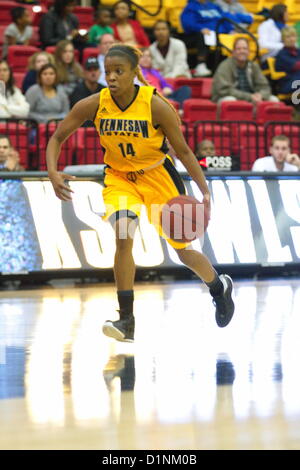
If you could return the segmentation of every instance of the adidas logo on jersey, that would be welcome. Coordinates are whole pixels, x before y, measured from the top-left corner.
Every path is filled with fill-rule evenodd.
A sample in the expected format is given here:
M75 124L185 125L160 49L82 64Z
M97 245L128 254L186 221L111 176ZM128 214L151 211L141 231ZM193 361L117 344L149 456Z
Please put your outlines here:
M105 107L101 109L100 112L101 113L105 114L106 113L107 115L108 112L106 108Z

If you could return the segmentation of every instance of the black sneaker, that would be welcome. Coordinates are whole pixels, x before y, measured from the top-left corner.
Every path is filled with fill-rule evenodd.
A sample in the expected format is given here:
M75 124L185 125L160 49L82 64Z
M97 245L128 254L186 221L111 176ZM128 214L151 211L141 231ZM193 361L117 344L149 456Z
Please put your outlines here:
M227 274L223 275L222 273L219 277L224 287L222 294L213 296L213 302L216 307L215 318L216 318L216 322L219 327L224 327L228 325L232 318L234 311L235 306L231 296L233 288L233 283L231 278Z
M104 324L102 328L103 333L107 336L111 337L119 341L126 342L134 342L134 334L135 320L133 316L129 316L131 317L121 319L116 321L107 320Z

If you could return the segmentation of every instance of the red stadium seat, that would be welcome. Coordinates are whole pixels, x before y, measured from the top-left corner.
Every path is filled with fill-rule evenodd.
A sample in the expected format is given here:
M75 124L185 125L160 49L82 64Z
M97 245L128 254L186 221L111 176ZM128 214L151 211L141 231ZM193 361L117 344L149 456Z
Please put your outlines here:
M202 78L202 83L201 98L206 99L211 99L212 93L212 83L213 79L211 78Z
M12 75L14 75L15 86L19 88L20 89L22 89L22 86L25 75L25 72L16 72Z
M184 101L183 110L184 108L184 120L188 122L194 122L200 120L205 120L209 121L216 120L217 116L217 104L212 102L208 100L198 99L188 99Z
M4 41L4 30L6 29L7 25L0 25L0 57L2 57L2 52Z
M97 132L94 127L80 127L74 135L76 151L76 164L103 164L103 151L99 143L99 137Z
M238 135L235 133L234 143L235 141L234 152L239 155L240 161L240 171L247 171L251 170L253 164L256 159L262 156L265 156L264 137L264 128L261 126L255 126L255 123L250 124L243 124L239 126L239 129L236 128L235 131L240 133Z
M202 91L203 83L201 78L195 78L191 79L187 78L176 78L174 82L174 86L176 90L177 89L182 86L189 86L192 90L192 98L202 98Z
M246 101L225 101L220 103L220 120L230 120L239 121L243 120L250 121L253 119L253 105Z
M82 64L84 64L89 57L93 57L97 58L100 52L98 48L96 47L87 47L89 48L84 48L82 52Z
M260 124L270 121L292 121L293 107L285 105L285 103L273 103L265 101L266 102L258 103L256 113L256 122Z
M20 4L13 1L8 1L2 0L0 3L0 24L6 26L12 22L11 11L12 8L18 7L21 5Z
M232 134L228 126L217 123L212 123L202 122L197 124L197 128L194 133L193 144L192 148L195 150L198 143L205 139L211 140L214 143L217 155L222 155L224 156L231 155L232 143Z
M55 54L56 46L48 46L45 48L46 52L47 52L53 55ZM74 49L75 57L76 61L79 61L79 51L76 49Z
M180 104L176 101L174 101L170 99L168 100L178 112L179 108L180 110Z
M165 78L166 82L172 86L174 89L175 87L175 83L176 79L174 78Z
M40 44L39 27L37 26L33 26L33 32L32 36L30 40L30 45L36 47L40 47L41 43Z
M9 46L8 51L7 60L14 72L25 72L28 66L28 60L31 55L41 50L33 46L17 45L13 46Z
M46 149L48 141L50 137L54 132L57 127L57 124L53 122L48 125L46 124L39 124L39 139L38 143L39 147L39 171L46 171ZM58 164L58 169L62 171L65 166L73 164L74 142L74 135L67 139L67 141L63 144Z
M76 6L73 11L74 14L78 17L79 23L79 29L86 29L88 30L94 23L94 11L93 7L90 7Z

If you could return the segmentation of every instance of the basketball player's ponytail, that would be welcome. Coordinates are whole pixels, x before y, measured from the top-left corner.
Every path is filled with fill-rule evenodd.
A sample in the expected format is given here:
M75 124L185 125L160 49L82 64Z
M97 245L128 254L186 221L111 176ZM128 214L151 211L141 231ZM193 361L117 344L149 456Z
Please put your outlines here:
M142 55L142 52L134 46L122 44L116 44L111 47L106 55L107 56L120 55L126 56L130 60L131 64L136 70L136 76L138 80L142 83L147 86L151 86L149 82L145 78L139 65L139 61ZM176 115L178 123L181 125L181 121L179 116L174 106L170 103L168 99L163 96L157 89L156 94L165 102L168 104Z

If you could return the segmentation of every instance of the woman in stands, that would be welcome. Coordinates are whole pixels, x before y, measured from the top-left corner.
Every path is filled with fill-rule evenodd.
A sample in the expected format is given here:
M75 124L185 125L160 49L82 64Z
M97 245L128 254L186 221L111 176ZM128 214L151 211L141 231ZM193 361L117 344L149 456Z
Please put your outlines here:
M29 88L26 94L26 98L30 105L29 118L36 120L39 123L45 123L52 119L63 119L69 111L69 101L62 85L57 85L57 75L55 66L51 64L44 64L38 72L38 77L37 79L38 83Z
M25 98L20 89L14 86L14 79L12 70L8 64L5 60L1 60L0 63L0 118L27 118L29 110L29 105Z
M43 48L56 45L60 40L67 39L72 40L76 46L75 42L79 40L82 41L82 40L79 34L79 22L77 16L72 13L76 5L76 0L55 0L53 5L49 12L42 16L40 24L40 37Z
M32 55L29 59L28 64L28 71L25 76L23 81L22 88L23 94L33 85L37 84L37 76L39 71L43 65L50 63L54 65L55 61L53 55L48 53L45 51L40 51L42 52L37 52Z
M55 63L57 70L57 78L59 84L63 85L64 89L68 96L72 93L80 80L83 76L83 71L81 65L76 61L74 51L74 47L71 41L67 40L62 40L57 44L55 52Z
M146 47L150 46L150 42L144 30L138 21L129 19L130 14L130 10L128 5L126 1L118 1L114 6L114 11L115 21L111 25L114 31L114 36L116 40L130 45L142 47Z
M283 46L281 34L282 29L284 28L288 19L288 13L286 5L282 4L276 4L271 8L270 12L269 19L260 24L258 28L258 40L260 48L264 49L268 49L268 52L261 57L264 62L268 57L272 57L276 56L279 51Z

